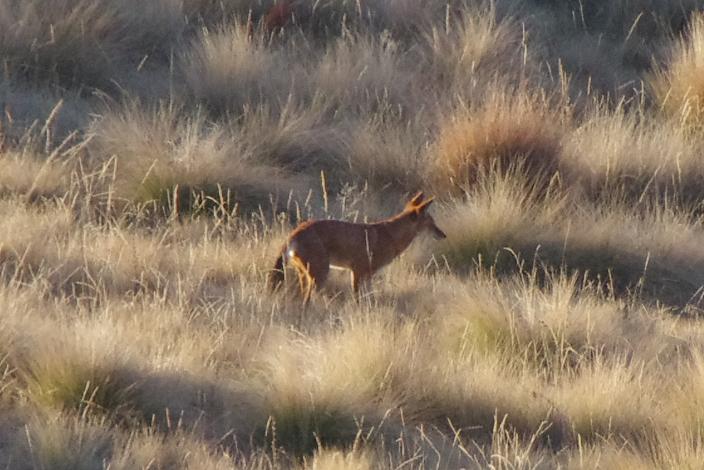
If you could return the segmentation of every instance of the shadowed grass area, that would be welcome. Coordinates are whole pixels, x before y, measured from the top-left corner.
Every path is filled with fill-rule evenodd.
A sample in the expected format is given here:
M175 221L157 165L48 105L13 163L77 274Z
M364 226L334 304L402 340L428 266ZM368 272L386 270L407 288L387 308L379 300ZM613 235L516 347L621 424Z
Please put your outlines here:
M336 409L313 403L289 403L274 410L264 431L259 431L260 439L274 447L281 447L294 455L310 455L321 446L333 446L350 447L361 432L353 416L349 415L345 410Z
M468 200L445 211L453 216L439 223L449 236L439 252L451 267L468 273L477 265L491 268L500 274L529 270L536 266L549 271L579 272L619 295L637 292L670 305L682 307L694 299L702 280L694 274L702 259L689 250L692 232L678 233L674 227L687 222L688 213L654 210L641 214L615 202L607 213L595 207L576 206L568 196L545 196L537 194L523 176L515 179L488 172L482 185L468 195ZM611 230L616 222L621 224L620 231Z
M11 76L21 79L58 84L65 87L96 87L115 90L114 80L124 77L124 68L136 65L147 55L168 51L168 44L179 35L184 26L182 19L182 6L169 0L160 0L146 4L129 0L119 1L97 0L61 0L47 5L37 1L18 2L4 1L0 4L0 48L3 52L5 70Z
M75 411L80 412L84 410L118 416L124 413L128 415L132 405L133 389L136 385L136 376L133 372L118 369L104 370L100 367L81 363L77 361L66 363L44 361L30 366L31 370L26 378L28 394L37 404L54 408L58 410Z

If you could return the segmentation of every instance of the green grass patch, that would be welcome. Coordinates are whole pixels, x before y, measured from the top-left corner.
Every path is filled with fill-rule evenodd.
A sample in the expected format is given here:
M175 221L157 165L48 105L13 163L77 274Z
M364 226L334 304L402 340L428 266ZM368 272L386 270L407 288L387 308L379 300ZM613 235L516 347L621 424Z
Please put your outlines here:
M132 400L135 396L136 378L131 371L124 370L79 362L61 362L54 361L46 364L35 364L26 378L27 392L31 399L41 405L60 410L68 410L96 412L100 414L117 415L123 414L132 408Z
M296 456L311 455L321 447L351 447L360 432L360 426L354 416L344 409L345 404L340 402L339 406L331 404L317 403L312 396L310 401L290 401L274 404L270 418L265 427L257 432L260 442L265 442L273 448L282 448Z

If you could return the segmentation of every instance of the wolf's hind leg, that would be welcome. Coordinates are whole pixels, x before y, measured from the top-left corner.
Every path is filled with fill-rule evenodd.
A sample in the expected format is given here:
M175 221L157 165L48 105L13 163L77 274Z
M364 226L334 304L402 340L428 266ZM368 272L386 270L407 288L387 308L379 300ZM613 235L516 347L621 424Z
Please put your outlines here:
M314 289L322 287L325 283L328 277L330 269L329 262L327 257L320 257L314 262L307 264L307 270L310 280L308 296L309 299Z
M366 271L362 270L353 270L351 275L352 287L355 294L358 300L361 299L363 292L362 292L369 284L371 277Z

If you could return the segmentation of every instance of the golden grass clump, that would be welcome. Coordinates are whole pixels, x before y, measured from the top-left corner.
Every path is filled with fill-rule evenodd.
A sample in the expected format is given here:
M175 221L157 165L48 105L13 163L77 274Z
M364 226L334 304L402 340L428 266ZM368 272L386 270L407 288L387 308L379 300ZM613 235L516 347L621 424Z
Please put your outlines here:
M667 211L657 207L650 210L635 210L626 204L613 203L607 212L586 206L578 207L567 195L560 198L537 196L524 179L494 173L489 175L472 191L467 192L467 200L438 216L438 222L448 236L435 254L443 257L449 267L457 272L467 273L477 266L490 267L501 275L518 271L530 271L534 266L551 271L579 272L608 290L618 293L638 292L672 306L682 307L695 300L700 278L695 267L704 260L695 240L697 235L688 228L688 215L679 211ZM617 232L612 229L616 223L622 224Z
M656 330L648 320L642 317L624 318L619 304L601 297L593 285L578 286L576 276L555 276L540 283L536 273L519 276L506 283L497 283L491 279L480 278L475 289L468 289L443 306L447 313L439 321L439 341L448 354L464 357L474 354L501 357L521 357L524 365L544 377L554 377L592 361L595 353L607 355L625 351L650 357L649 352L637 349L638 334L630 330L634 326Z
M622 107L611 110L598 107L585 115L581 123L563 137L563 163L565 177L571 184L583 190L591 197L614 199L625 198L632 201L651 200L665 195L678 203L697 204L701 198L704 176L699 158L701 142L692 138L678 125L668 120L652 119L648 120L640 119Z
M112 433L100 419L86 418L73 414L67 414L54 412L45 416L37 415L30 420L25 430L24 436L19 435L13 436L16 440L14 449L7 453L6 462L13 467L19 463L26 465L18 468L43 468L87 470L98 468L108 459L112 451L115 440Z
M181 58L181 66L186 84L195 98L213 112L219 114L229 112L237 115L247 108L256 107L259 103L268 101L275 96L285 102L290 91L290 77L294 77L295 68L287 67L284 58L285 51L278 51L262 33L252 33L246 23L238 24L213 30L205 29L193 42L190 48Z
M468 7L467 11L447 17L444 24L436 25L425 31L421 45L424 49L422 59L430 77L461 96L473 97L478 89L500 76L509 76L519 81L529 75L532 56L521 42L521 25L510 17L500 18L494 7ZM427 91L433 93L436 88L430 87Z
M232 458L226 451L213 451L210 446L196 435L175 428L167 439L155 432L143 432L120 438L125 444L114 451L109 462L110 468L121 470L128 470L138 468L182 468L196 470L232 470L237 468Z
M114 174L113 181L109 181L108 194L118 204L125 201L137 204L155 204L161 210L180 212L218 209L231 211L237 208L244 213L256 209L260 206L269 206L270 195L280 193L285 194L297 188L297 180L274 166L268 166L248 158L247 152L232 141L232 137L222 126L210 125L202 114L194 116L182 116L178 109L162 106L152 110L136 108L110 113L94 124L90 151L96 162L103 162L105 172Z
M671 424L683 424L685 429L701 430L704 425L704 415L701 410L701 391L704 387L704 381L701 374L704 364L701 351L691 351L691 359L679 365L674 372L676 379L664 385L664 393L669 394L670 398L663 410Z
M350 129L346 150L350 169L345 169L345 175L350 175L376 188L393 188L411 193L425 186L429 174L428 163L425 157L422 135L419 135L422 124L414 122L400 128L386 121L383 116L376 115L368 120L358 123Z
M517 267L515 257L509 250L516 250L527 243L529 248L517 252L527 254L529 260L534 257L535 240L541 237L541 227L550 226L566 211L567 199L542 199L524 175L501 174L496 168L484 174L469 195L468 200L445 209L436 217L448 237L439 248L439 253L451 268L469 272L477 265L496 265L500 273L505 269L513 270Z
M359 382L341 374L343 368L349 368L353 374L365 373L368 366L377 368L377 364L353 364L344 360L340 363L330 361L330 350L323 345L302 343L277 335L268 340L285 343L277 347L269 357L263 357L261 363L262 373L256 388L264 391L264 410L269 419L260 423L259 438L297 454L310 454L320 446L348 446L354 443L360 433L365 434L369 428L380 424L382 416L369 401L374 398L374 382L362 388L358 387ZM354 349L352 358L357 357L359 342L349 343ZM365 375L365 379L381 380L381 376ZM326 380L330 377L337 377L341 380ZM358 365L363 370L357 371Z
M310 84L312 94L319 94L322 100L329 102L329 106L365 111L365 108L380 109L387 107L408 109L412 106L414 97L409 85L411 75L407 73L403 57L399 52L400 45L387 37L372 41L367 36L355 36L349 35L339 39L327 47L325 53L317 65Z
M704 118L704 72L704 15L696 14L691 17L687 31L669 50L669 59L665 69L657 68L649 77L649 83L657 103L661 110L674 119L686 128L695 129L700 129Z
M363 452L345 452L337 450L322 450L316 453L310 464L305 467L314 470L370 470L374 467L372 458Z
M21 372L26 385L29 398L39 406L47 407L62 411L69 411L104 414L110 417L128 417L132 412L133 389L137 385L138 373L120 364L120 360L115 358L96 358L88 360L78 352L72 354L57 344L55 350L45 346L45 351L34 353L30 361Z
M559 390L555 393L557 405L569 420L570 429L578 440L592 441L606 438L639 443L666 422L657 412L658 390L657 383L643 376L641 363L629 363L628 358L615 358L609 361L597 356L597 360L586 367L572 380L565 380Z
M4 168L0 176L0 195L19 195L31 201L43 198L63 197L68 191L70 182L70 173L68 165L50 161L25 153L5 152L0 152L0 164Z
M116 37L112 35L112 30L118 18L115 9L104 2L92 2L67 0L53 3L48 8L37 2L2 2L0 19L1 25L0 47L3 51L9 71L20 76L25 76L35 80L59 81L65 84L83 83L104 85L112 72L112 65L108 59L122 51ZM96 43L101 44L105 54L98 55L94 53ZM89 27L82 29L78 25L82 22Z
M308 107L289 102L279 112L267 107L260 107L244 113L237 121L229 124L235 139L243 148L244 153L251 156L253 161L301 175L308 174L318 182L321 170L329 175L334 172L346 171L345 161L348 138L341 129L347 129L343 124L335 125L328 121L328 109L323 102L315 101Z
M440 122L437 138L431 150L435 168L435 177L438 187L456 186L465 187L476 182L481 172L494 168L502 172L513 170L525 171L533 180L550 179L560 168L561 140L566 118L554 110L545 97L519 92L495 92L490 95L483 104L477 106L461 107L450 117Z

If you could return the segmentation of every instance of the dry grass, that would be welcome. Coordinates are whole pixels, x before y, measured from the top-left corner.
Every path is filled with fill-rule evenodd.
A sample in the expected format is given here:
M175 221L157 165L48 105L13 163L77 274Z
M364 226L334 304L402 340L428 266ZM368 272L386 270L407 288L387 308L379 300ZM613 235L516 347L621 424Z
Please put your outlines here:
M576 204L567 196L546 198L530 186L525 177L508 177L494 174L484 184L468 194L468 201L448 207L440 219L448 238L439 251L449 267L459 272L470 272L477 265L491 267L498 273L529 271L536 267L553 271L579 272L586 278L597 281L601 286L616 293L638 293L673 306L684 307L692 302L697 303L700 280L697 274L701 253L697 248L698 229L689 225L693 217L689 212L645 205L643 209L633 210L628 204L612 203L607 213L600 206L592 207L580 199ZM612 228L621 223L617 231Z
M312 93L319 94L331 107L355 110L360 114L377 109L387 107L394 109L413 109L415 97L410 90L410 74L407 73L408 67L402 55L398 53L399 44L387 37L382 36L381 40L375 41L365 36L350 36L342 38L329 46L317 65L312 77L301 78L313 87Z
M3 1L0 5L0 21L2 32L0 44L5 60L6 71L12 76L56 83L65 86L112 87L111 80L124 76L122 69L154 53L159 53L159 49L178 36L182 27L181 8L178 2L166 0L144 4L129 0L113 2L106 1L62 0L47 6L35 1L21 2ZM168 51L167 46L160 51Z
M677 124L669 120L651 119L641 119L622 108L608 111L602 108L591 111L577 127L563 138L564 157L567 177L579 185L591 196L613 198L624 197L632 201L641 201L665 196L679 203L698 204L701 197L700 191L702 176L698 157L702 143L698 138L691 136Z
M286 51L278 51L269 44L266 36L259 34L251 36L247 24L236 24L216 31L204 30L181 60L185 82L196 99L206 104L209 110L215 113L231 112L237 115L245 108L256 108L259 103L267 102L286 101L291 83L295 83L295 70L290 70L284 58Z
M652 76L650 82L656 100L662 110L685 127L700 128L704 109L704 82L701 77L704 69L704 18L700 15L696 15L692 20L685 36L672 46L669 52L669 57L666 69L657 69Z
M463 188L476 182L481 172L493 169L503 172L523 168L533 179L550 179L559 169L561 131L567 118L550 106L546 98L520 92L492 93L477 109L461 107L450 117L443 117L430 160L436 165L435 178L438 186L445 187L452 184Z
M233 137L223 126L208 122L202 114L187 116L178 108L162 105L153 110L145 110L131 107L108 114L96 122L92 130L93 138L90 145L91 156L95 162L103 162L103 171L114 174L107 197L139 204L157 203L159 207L167 207L176 212L218 208L230 212L238 206L240 211L249 211L260 206L268 206L270 195L286 194L297 189L298 182L295 177L276 167L259 163L244 148L233 141Z
M7 152L0 157L0 163L3 167L3 171L0 177L0 193L7 194L21 194L30 200L41 198L48 198L65 195L68 189L70 174L65 165L35 157L27 154Z
M704 334L701 318L704 261L701 198L704 192L696 76L702 21L696 2L616 1L606 6L587 2L453 2L437 6L421 0L292 2L289 15L274 27L265 22L273 2L66 0L50 4L0 1L0 166L0 466L11 468L367 469L372 468L699 468L702 457ZM448 238L441 243L424 238L374 278L370 292L358 301L338 272L307 309L285 292L269 294L263 288L276 251L292 226L309 216L365 221L392 214L407 195L422 188L440 197L431 211Z
M419 43L422 53L419 58L427 69L431 81L425 89L425 93L434 93L439 85L453 91L450 95L457 94L470 97L485 84L500 77L508 77L519 82L531 74L533 54L523 42L526 27L510 17L501 17L493 4L477 7L467 6L463 9L451 10L447 12L446 21L441 25L436 24L424 33L423 40ZM442 93L436 98L441 102L447 95Z

